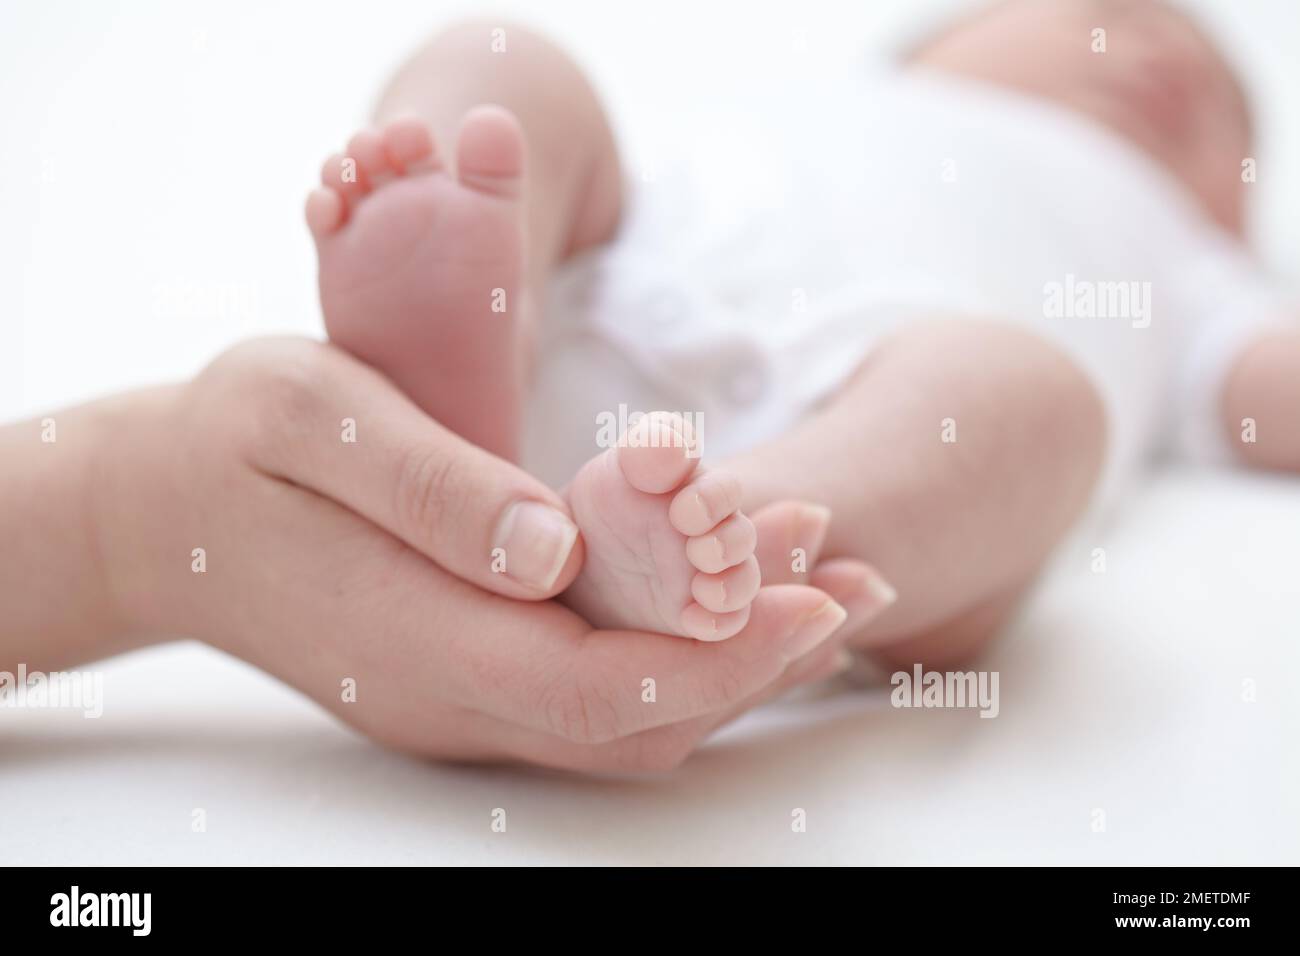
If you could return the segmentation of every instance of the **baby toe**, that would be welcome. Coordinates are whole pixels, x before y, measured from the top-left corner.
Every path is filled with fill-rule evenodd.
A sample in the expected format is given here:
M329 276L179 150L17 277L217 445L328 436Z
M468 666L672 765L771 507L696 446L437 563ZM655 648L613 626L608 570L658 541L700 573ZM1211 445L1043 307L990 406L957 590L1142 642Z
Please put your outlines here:
M704 535L739 509L743 492L738 478L724 472L707 472L692 481L675 496L669 507L669 519L674 528L681 533L691 537Z
M743 514L737 512L704 535L690 538L686 544L687 559L697 570L709 574L716 574L740 563L754 554L757 543L757 530L752 521Z
M367 129L355 134L347 144L346 155L356 163L360 177L368 187L373 188L392 178L394 174L394 170L389 161L381 135L377 130Z
M427 124L415 117L404 117L391 121L383 130L382 137L389 162L398 172L406 173L426 171L438 168L439 162L435 143Z
M321 171L321 181L322 185L336 192L344 200L346 205L351 206L361 199L368 190L363 173L353 158L339 154L333 154L325 162Z
M692 595L700 606L708 611L721 614L736 611L748 605L757 593L760 585L760 576L757 561L752 557L736 566L717 574L695 574L691 584Z
M638 490L650 494L664 494L677 488L693 474L699 462L693 455L690 433L681 417L667 413L653 413L643 417L623 435L618 450L618 464L628 483Z
M739 610L723 613L711 612L697 603L692 603L681 614L681 625L686 636L705 642L725 640L740 632L748 623L751 607L747 605Z
M464 185L513 199L519 194L524 166L524 141L522 129L516 117L502 106L484 105L470 110L462 120L455 148L457 177Z
M305 215L308 226L313 235L319 238L327 235L337 229L342 224L344 213L344 202L335 190L321 187L312 191L308 196L305 207Z

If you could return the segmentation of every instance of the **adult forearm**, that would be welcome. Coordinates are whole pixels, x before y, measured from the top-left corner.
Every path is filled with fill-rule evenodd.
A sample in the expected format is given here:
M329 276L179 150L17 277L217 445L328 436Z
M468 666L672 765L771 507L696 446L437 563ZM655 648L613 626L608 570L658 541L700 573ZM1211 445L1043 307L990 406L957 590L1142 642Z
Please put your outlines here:
M133 396L95 402L0 427L0 662L0 671L13 671L20 662L32 669L51 670L125 650L133 643L106 576L102 522L96 485L104 479L104 460L114 445L115 429L134 401Z

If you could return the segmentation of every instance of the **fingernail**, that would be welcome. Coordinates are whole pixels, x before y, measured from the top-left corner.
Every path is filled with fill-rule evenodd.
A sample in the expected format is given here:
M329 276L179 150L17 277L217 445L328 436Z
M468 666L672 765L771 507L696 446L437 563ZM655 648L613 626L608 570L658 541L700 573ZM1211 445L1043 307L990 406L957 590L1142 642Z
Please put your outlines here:
M829 525L832 515L831 508L822 505L812 504L804 504L802 508L802 517L805 527L810 531L823 533Z
M787 662L798 659L819 645L827 638L843 623L847 616L847 611L833 600L829 600L807 617L792 635L786 641L783 649Z
M577 539L578 529L566 516L552 507L533 501L520 501L510 506L499 523L494 541L494 549L501 549L506 576L526 587L545 592L552 587L564 567Z
M897 591L874 568L867 568L860 572L855 581L842 589L837 588L835 592L838 598L848 610L851 621L850 628L856 631L874 620L898 600Z
M896 589L877 572L867 575L866 591L878 605L879 610L883 610L897 601L898 595Z
M829 508L821 505L805 504L802 509L801 518L797 534L796 545L803 548L809 565L814 564L822 549L830 526L832 514ZM804 568L806 573L811 568Z

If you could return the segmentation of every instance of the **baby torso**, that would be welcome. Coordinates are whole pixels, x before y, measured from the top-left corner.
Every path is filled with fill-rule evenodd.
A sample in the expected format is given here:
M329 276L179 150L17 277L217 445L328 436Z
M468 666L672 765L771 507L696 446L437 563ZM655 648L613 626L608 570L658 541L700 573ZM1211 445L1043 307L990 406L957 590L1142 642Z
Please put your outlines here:
M879 337L916 318L961 314L1018 321L1062 345L1093 378L1110 408L1118 457L1141 455L1163 430L1175 378L1203 327L1239 289L1246 266L1175 182L1134 146L1052 104L935 75L825 71L816 76L757 85L730 103L702 102L697 113L673 118L673 132L650 131L654 149L627 157L632 184L623 230L613 245L576 265L557 287L558 327L599 339L626 366L607 387L591 390L593 408L609 405L634 374L677 411L696 410L712 423L713 450L725 452L760 440L788 425L852 373Z

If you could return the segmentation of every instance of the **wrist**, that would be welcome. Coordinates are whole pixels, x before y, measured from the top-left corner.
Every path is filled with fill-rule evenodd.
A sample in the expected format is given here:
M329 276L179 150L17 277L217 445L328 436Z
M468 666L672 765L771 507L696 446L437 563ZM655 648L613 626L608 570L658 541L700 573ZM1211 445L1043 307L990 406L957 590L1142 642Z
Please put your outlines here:
M86 520L92 532L94 562L104 620L111 622L114 653L161 641L164 628L159 601L159 545L157 528L168 524L170 475L168 459L157 452L165 443L165 411L175 389L157 388L114 397L93 406L91 454L83 496Z
M0 562L0 605L5 612L0 623L0 671L25 663L30 670L53 670L108 656L133 646L131 624L117 595L112 569L117 559L110 547L120 503L114 492L124 484L107 464L120 400L113 399L50 413L34 421L18 422L0 430L0 500L15 506L0 509L0 541L4 542L6 560Z

